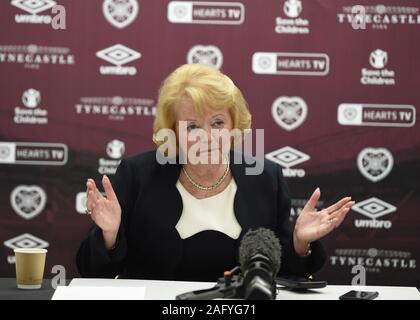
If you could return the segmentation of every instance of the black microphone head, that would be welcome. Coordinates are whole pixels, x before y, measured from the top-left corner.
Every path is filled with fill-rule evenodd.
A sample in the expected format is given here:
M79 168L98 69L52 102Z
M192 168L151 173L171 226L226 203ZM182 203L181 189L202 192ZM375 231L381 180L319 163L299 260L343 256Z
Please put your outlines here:
M251 229L246 233L242 239L239 249L239 262L241 266L242 270L245 270L247 265L251 258L258 254L261 254L267 257L271 261L273 269L275 275L277 274L280 268L281 258L281 248L280 243L273 231L265 228L259 228L254 231Z

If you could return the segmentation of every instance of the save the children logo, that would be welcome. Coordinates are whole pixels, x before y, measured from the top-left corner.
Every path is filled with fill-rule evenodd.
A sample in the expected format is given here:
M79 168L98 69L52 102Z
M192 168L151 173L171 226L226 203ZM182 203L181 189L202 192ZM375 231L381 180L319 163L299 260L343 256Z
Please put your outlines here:
M301 0L285 0L283 6L283 12L286 17L278 16L275 20L275 32L281 34L310 34L309 24L309 20L304 18L300 17L303 9L303 4Z
M41 91L31 88L24 91L21 98L21 101L25 109L20 106L16 106L14 110L15 112L13 120L17 124L30 124L43 125L48 124L48 111L40 107L41 99Z
M370 53L369 58L369 64L374 69L368 68L362 68L360 81L362 85L396 85L395 75L395 71L385 68L388 62L388 53L381 49L376 49Z
M117 139L114 139L107 144L106 148L106 152L108 159L103 157L99 159L99 166L98 171L100 175L109 174L115 174L118 167L125 152L125 143Z

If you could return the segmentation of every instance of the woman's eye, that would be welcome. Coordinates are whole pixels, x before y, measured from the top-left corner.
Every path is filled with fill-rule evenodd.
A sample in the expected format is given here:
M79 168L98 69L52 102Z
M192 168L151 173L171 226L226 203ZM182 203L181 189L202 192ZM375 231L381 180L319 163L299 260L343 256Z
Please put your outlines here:
M187 130L190 131L198 128L198 126L194 124L191 124L187 126Z
M223 127L224 123L223 121L217 121L213 123L213 126L216 127Z

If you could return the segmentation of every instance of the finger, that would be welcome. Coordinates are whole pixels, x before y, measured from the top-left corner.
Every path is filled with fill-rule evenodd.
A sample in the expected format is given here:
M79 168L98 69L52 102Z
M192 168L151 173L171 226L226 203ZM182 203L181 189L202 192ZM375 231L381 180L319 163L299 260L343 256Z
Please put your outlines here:
M93 191L96 186L94 180L90 178L89 177L86 181L86 195L90 192L88 191Z
M335 228L334 219L329 223L330 222L326 222L320 225L320 234L319 238L320 238L326 235L331 232Z
M98 214L96 203L92 203L91 212L90 216L92 220L96 222L96 221Z
M87 184L87 192L91 191L93 192L92 197L97 200L99 200L103 198L102 195L96 186L96 185L93 179L88 179Z
M347 197L343 198L334 204L324 210L328 213L329 214L330 214L337 210L338 210L346 204L351 200L351 197Z
M93 203L95 202L94 192L91 190L87 192L86 208L89 210L92 210Z
M305 205L303 210L307 210L312 211L314 210L317 203L320 197L321 193L319 187L313 192L313 193L308 201Z
M108 200L117 200L117 197L113 189L111 182L107 176L105 175L104 175L102 180L102 184L103 186Z
M355 203L355 201L351 201L345 205L344 208L348 208L350 210Z
M341 225L350 210L351 209L345 209L336 219L335 224L335 228L336 228Z
M333 219L330 214L328 221L327 219L320 227L320 233L324 236L328 234L333 230L336 228L343 222L346 215L349 212L350 208L343 208Z
M98 206L99 202L100 202L104 200L104 198L97 188L94 189L89 191L87 197L87 208L88 210L92 210L93 206Z
M100 191L96 188L95 187L94 193L94 197L96 201L97 202L103 199L103 197Z
M93 202L92 203L92 211L95 211L96 216L97 216L101 215L104 211L104 209L106 204L106 200L103 196L102 198L94 198Z
M96 216L102 215L104 211L103 208L104 210L104 203L105 199L98 199L100 200L96 200L94 204L95 212Z
M335 228L337 228L344 220L346 216L350 209L348 208L346 208L342 210L333 218L331 218L324 222L322 226L323 226L329 230L330 230L329 232ZM327 227L328 225L328 229Z
M343 206L339 209L330 214L325 215L323 221L325 221L337 218L340 215L346 210L349 211L354 203L354 201L351 201Z
M87 182L86 185L89 190L92 190L96 188L96 184L94 180L90 178L86 180L88 181Z
M89 178L88 183L90 187L90 189L89 190L93 192L93 198L96 198L94 199L99 200L103 198L102 194L101 193L96 186L95 182L91 179L90 180Z

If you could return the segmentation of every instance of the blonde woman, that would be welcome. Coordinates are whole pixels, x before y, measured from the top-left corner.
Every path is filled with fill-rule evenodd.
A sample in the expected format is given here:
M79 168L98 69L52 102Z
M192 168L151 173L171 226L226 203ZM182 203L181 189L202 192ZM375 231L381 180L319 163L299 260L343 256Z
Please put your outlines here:
M164 142L159 137L162 130L172 130L175 134L178 151L175 155L175 162L159 163L156 150L123 159L112 182L104 175L102 182L107 197L102 196L93 179L87 180L87 212L95 224L81 245L77 257L77 263L80 274L87 277L114 277L120 273L129 278L216 281L225 270L231 269L238 264L237 258L238 246L242 237L248 230L263 227L273 230L282 244L282 262L279 274L307 276L319 270L325 262L325 254L318 240L340 225L353 204L350 197L344 198L318 213L314 207L320 196L320 189L315 190L296 222L294 229L290 224L289 217L291 205L287 187L280 166L265 160L262 173L258 175L245 174L246 162L235 163L229 139L222 135L216 136L213 132L228 132L234 128L242 132L251 127L251 117L246 103L240 91L228 77L216 69L201 65L182 65L167 77L160 90L154 128L154 140L159 148ZM197 148L186 136L199 132L208 139ZM192 157L209 160L213 156L220 161L196 161ZM180 126L186 129L181 133Z

